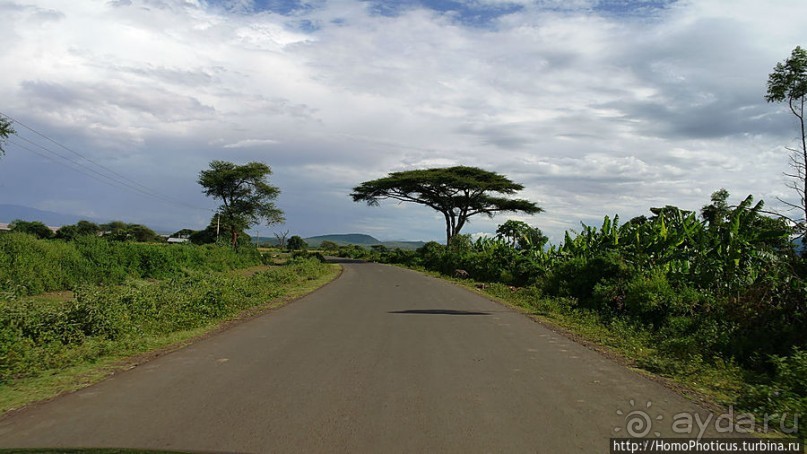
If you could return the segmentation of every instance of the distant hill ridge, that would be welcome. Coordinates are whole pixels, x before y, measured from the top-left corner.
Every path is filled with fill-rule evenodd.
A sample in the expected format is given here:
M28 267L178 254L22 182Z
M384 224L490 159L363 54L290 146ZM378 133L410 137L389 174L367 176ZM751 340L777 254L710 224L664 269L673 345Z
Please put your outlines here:
M38 221L47 225L56 226L74 224L80 220L85 219L89 220L93 222L97 222L97 220L79 216L62 214L49 211L40 210L24 206L5 204L0 204L0 222L9 223L15 220L34 221Z
M381 241L369 235L363 234L357 234L336 234L322 235L305 238L305 241L312 247L319 247L320 244L325 241L331 241L340 245L347 245L351 244L360 245L379 245L383 243Z
M317 248L325 241L331 241L341 246L350 245L357 245L367 247L378 245L384 246L390 249L396 248L413 250L423 246L425 243L421 241L381 241L371 235L352 233L354 234L334 234L315 236L304 239L309 246L313 248Z

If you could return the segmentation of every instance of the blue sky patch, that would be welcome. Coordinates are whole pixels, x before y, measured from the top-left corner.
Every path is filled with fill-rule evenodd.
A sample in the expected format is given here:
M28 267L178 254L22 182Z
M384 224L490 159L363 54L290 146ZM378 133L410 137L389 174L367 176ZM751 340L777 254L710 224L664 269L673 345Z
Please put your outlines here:
M505 15L515 13L522 10L523 6L516 4L487 5L474 2L447 0L403 0L395 1L373 0L364 0L375 14L391 17L397 16L409 10L420 8L430 9L440 13L454 16L457 21L464 25L482 27L490 25L493 20Z
M651 16L662 10L666 9L678 0L601 0L593 9L602 15L627 16Z

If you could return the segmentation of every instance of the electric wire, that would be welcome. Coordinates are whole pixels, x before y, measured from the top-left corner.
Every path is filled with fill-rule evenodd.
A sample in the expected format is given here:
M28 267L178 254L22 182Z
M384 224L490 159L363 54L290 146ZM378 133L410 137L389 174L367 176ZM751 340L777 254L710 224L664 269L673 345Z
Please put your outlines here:
M194 205L163 195L138 182L96 162L80 153L62 144L42 133L20 122L0 111L0 116L6 117L14 124L21 126L25 129L43 138L87 162L93 164L96 168L90 166L83 162L72 159L45 146L18 135L7 138L8 143L27 151L43 157L57 164L62 165L105 184L122 189L127 189L148 197L159 200L165 203L208 212L215 212L215 210ZM45 153L35 150L16 141L11 138L19 139L44 151ZM58 160L52 156L56 156L62 160Z
M103 165L64 145L44 134L30 127L16 119L0 111L0 115L1 115L7 118L16 124L49 141L63 149L73 154L105 171L110 173L130 183L145 189L145 190L149 190L149 188Z
M56 164L65 166L95 180L113 187L115 187L114 181L107 179L102 179L95 175L84 170L78 166L72 161L67 160L68 164L55 158L50 154L37 150L17 142L10 138L7 139L8 143L16 147L30 152L47 159ZM69 164L75 165L73 167Z

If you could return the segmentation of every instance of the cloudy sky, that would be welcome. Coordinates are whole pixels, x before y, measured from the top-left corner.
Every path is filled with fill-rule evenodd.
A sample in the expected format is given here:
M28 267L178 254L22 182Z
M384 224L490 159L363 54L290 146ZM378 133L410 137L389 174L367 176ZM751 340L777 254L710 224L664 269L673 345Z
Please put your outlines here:
M564 231L618 213L624 220L666 203L698 210L719 187L729 189L735 201L751 193L776 208L776 198L793 199L782 175L788 161L783 147L796 143L796 123L783 106L764 102L767 76L798 45L807 45L805 0L512 0L115 0L0 0L1 57L0 112L20 122L0 164L0 203L171 228L204 228L217 204L202 194L197 175L214 158L241 163L259 159L273 167L271 182L283 190L277 204L286 212L286 225L259 228L263 235L284 229L302 235L362 232L384 239L442 240L442 218L427 208L389 202L373 208L350 201L350 188L393 171L440 166L471 165L499 172L527 187L519 196L534 200L547 211L536 216L509 216L539 227L557 241ZM493 232L508 216L474 219L464 233Z

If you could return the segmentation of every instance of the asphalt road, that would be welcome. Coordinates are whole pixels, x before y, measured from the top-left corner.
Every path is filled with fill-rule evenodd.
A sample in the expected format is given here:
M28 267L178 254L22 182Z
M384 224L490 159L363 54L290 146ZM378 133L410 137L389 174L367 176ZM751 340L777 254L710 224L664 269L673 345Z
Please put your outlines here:
M347 264L340 279L299 301L113 377L101 383L0 420L0 447L116 447L217 452L328 452L589 453L608 452L610 437L643 432L637 411L646 412L649 434L671 435L674 415L704 411L667 389L505 307L443 281L393 267L374 264Z

